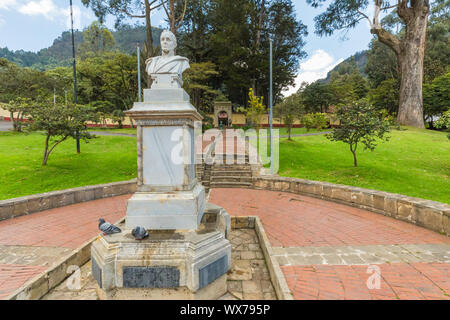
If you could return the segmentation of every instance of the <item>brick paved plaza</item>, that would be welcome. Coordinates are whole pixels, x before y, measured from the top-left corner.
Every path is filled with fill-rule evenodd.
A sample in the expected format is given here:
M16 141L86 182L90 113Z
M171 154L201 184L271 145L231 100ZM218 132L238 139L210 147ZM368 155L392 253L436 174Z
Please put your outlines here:
M450 238L435 232L371 212L323 200L281 192L231 188L227 189L212 189L209 201L223 207L233 216L259 216L271 243L275 257L280 265L290 289L295 299L450 299ZM56 261L98 234L97 221L100 216L113 223L125 216L125 205L129 195L86 202L49 210L0 222L0 299L4 299L27 281L49 268ZM236 298L250 299L274 298L273 290L267 282L267 271L257 264L262 261L259 247L253 240L255 235L243 231L229 238L233 245L233 259L244 261L238 263L244 277L229 281ZM378 266L381 273L380 289L368 289L367 281L371 274L367 272L369 266ZM255 272L254 277L245 278L245 270ZM88 272L89 267L85 266L81 273ZM89 279L83 278L89 290ZM59 296L67 297L67 291Z

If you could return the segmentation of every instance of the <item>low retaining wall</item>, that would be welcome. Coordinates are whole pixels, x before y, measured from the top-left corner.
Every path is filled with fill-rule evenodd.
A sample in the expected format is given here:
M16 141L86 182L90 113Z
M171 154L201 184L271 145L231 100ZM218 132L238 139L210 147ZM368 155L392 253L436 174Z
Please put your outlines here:
M314 197L365 209L420 226L450 236L450 205L434 201L410 197L403 195L324 182L274 176L253 176L251 188L255 189L288 192ZM16 198L0 201L0 220L6 219L81 202L120 195L136 193L136 179L127 181L76 188Z
M450 236L450 205L434 201L411 197L403 195L361 188L323 182L293 178L289 178L273 176L261 176L257 177L253 177L253 183L252 188L266 190L287 192L314 197L360 208L368 210L410 223Z
M0 220L12 218L32 213L82 202L122 195L136 193L136 179L132 180L98 185L75 188L51 192L4 200L0 201Z

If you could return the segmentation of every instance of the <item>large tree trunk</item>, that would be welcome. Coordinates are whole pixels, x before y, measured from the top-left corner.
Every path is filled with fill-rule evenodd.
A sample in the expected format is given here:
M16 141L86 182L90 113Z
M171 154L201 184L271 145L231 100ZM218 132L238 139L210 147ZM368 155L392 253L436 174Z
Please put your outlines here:
M427 23L428 11L426 13L422 12L414 12L414 15L406 25L405 38L402 42L400 52L398 59L401 77L399 97L399 108L397 120L400 124L422 128L424 128L422 88L423 78L423 66Z
M422 89L424 52L425 47L427 20L429 12L429 7L428 0L414 0L408 8L408 0L401 0L397 8L398 16L402 19L405 24L405 34L404 38L400 40L395 36L382 28L378 21L378 16L375 15L370 32L377 35L379 41L385 44L393 50L396 54L399 66L400 80L399 107L397 118L399 124L412 126L424 129ZM375 4L381 7L381 0Z

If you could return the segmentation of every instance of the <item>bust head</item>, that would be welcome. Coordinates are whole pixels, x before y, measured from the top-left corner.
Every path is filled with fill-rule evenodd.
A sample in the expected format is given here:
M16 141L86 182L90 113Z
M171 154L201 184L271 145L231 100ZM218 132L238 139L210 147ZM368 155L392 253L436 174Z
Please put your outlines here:
M165 30L161 32L160 40L162 51L162 55L173 55L174 51L177 46L177 41L175 36L172 32L168 30Z

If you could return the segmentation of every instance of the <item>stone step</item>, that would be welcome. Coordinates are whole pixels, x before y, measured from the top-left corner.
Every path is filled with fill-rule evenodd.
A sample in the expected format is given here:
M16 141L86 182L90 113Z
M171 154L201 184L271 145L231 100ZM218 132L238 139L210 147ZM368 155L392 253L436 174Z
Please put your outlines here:
M213 182L215 181L211 182L210 188L246 188L251 187L252 183L246 182Z
M217 171L213 171L212 174L214 176L241 176L250 177L252 176L252 172L249 170L219 170Z
M251 170L251 168L250 164L222 164L218 165L214 165L211 170L213 171L222 170Z
M221 182L251 182L252 180L252 178L251 177L239 176L214 176L212 179L212 183Z

